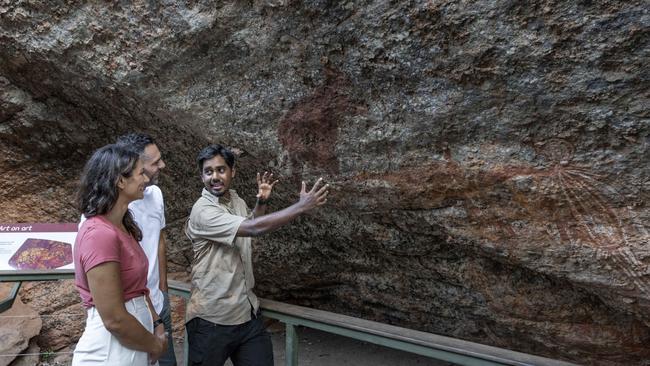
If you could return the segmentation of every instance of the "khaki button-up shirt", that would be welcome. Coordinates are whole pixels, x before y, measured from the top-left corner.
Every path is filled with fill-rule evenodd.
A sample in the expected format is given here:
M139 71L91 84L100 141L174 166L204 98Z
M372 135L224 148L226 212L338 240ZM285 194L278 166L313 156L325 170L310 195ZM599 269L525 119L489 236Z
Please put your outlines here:
M259 307L258 299L252 291L254 284L252 261L251 239L247 237L235 237L239 227L249 214L249 210L244 200L239 197L234 190L230 190L230 202L221 202L218 198L203 188L202 195L194 205L185 227L185 233L192 243L194 255L191 277L191 297L187 306L186 321L198 317L220 325L235 325L245 323L251 319L251 307L256 313Z

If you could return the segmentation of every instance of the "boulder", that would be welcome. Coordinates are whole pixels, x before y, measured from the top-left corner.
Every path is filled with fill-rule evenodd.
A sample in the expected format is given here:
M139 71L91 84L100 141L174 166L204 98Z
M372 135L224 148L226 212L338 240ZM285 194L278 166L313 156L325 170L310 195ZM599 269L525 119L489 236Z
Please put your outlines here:
M23 357L17 355L24 353L29 353L30 340L37 336L41 330L42 326L42 322L39 314L30 307L22 302L19 295L17 296L11 308L1 313L0 314L0 353L0 366L5 366L11 364L14 359L20 359ZM12 284L0 283L0 298L4 299L10 293ZM35 350L32 346L31 351Z

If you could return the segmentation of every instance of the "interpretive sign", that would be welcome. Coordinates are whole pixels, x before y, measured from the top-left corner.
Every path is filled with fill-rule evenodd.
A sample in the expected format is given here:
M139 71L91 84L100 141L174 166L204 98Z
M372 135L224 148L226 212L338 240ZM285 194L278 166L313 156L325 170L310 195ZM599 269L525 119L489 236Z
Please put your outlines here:
M72 247L77 233L77 223L57 224L26 224L0 224L0 270L33 270L56 269L73 269Z

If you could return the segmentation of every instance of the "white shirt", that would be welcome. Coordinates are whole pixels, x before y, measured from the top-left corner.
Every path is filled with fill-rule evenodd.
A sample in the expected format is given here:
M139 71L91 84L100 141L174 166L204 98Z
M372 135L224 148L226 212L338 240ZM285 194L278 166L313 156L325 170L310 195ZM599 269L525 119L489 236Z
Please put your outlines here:
M143 199L134 201L129 204L129 208L137 225L139 226L143 236L140 244L148 260L148 264L147 287L150 292L150 298L157 314L162 311L164 298L162 292L159 287L160 282L158 252L160 233L165 226L164 203L163 196L160 188L155 185L145 187ZM83 214L78 227L86 220Z
M150 291L150 297L155 310L159 315L163 307L163 295L159 287L160 281L159 262L158 258L159 240L161 231L165 226L164 202L162 193L159 187L152 185L145 188L143 199L134 201L129 204L129 208L135 221L141 230L143 236L140 243L148 259L149 264L147 282L147 286Z

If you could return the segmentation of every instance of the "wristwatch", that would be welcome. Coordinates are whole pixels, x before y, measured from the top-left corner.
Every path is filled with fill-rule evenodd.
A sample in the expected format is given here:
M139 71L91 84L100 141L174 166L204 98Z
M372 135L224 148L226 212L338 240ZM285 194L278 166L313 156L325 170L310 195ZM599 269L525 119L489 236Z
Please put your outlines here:
M154 329L159 325L163 324L163 320L160 318L159 318L153 322L153 329Z

